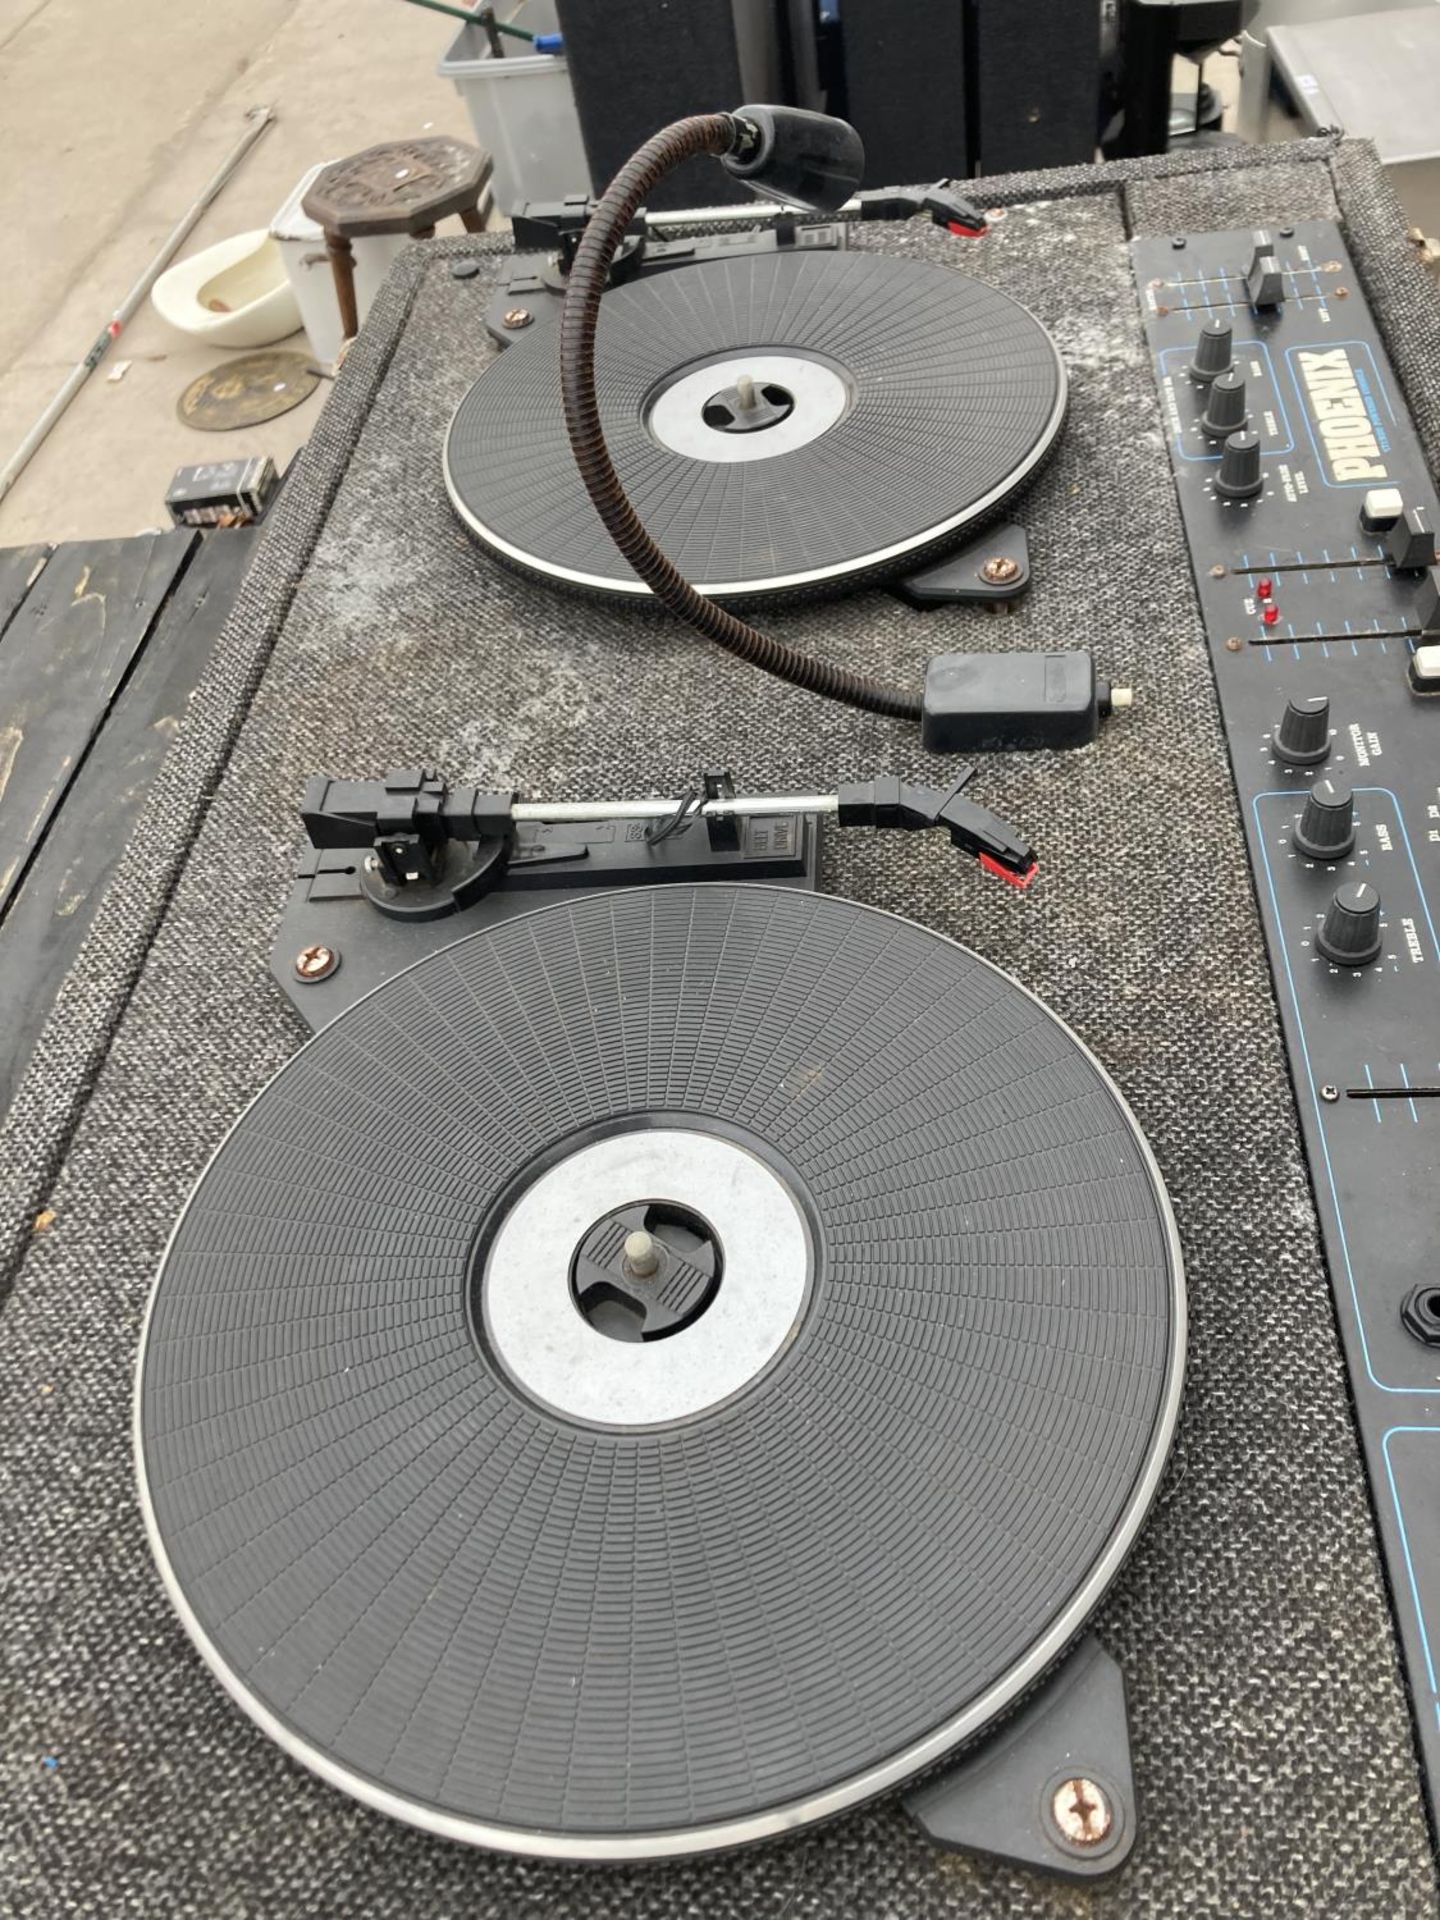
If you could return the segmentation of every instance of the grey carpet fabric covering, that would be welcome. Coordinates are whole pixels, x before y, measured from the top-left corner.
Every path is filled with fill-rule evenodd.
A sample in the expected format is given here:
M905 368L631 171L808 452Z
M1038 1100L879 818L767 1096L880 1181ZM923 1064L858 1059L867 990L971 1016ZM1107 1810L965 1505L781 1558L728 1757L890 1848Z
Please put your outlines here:
M221 1695L170 1612L148 1559L130 1476L130 1379L141 1312L166 1235L209 1151L303 1036L266 967L295 844L294 811L305 776L415 763L558 796L673 789L696 765L727 761L756 790L895 771L940 777L906 728L819 702L719 656L664 620L541 592L489 564L452 519L439 477L439 444L448 415L489 352L480 322L497 243L464 239L412 250L391 276L281 503L235 613L0 1143L14 1286L0 1318L0 1543L5 1691L0 1707L0 1914L635 1917L738 1916L1407 1915L1433 1912L1437 1893L1403 1695L1244 856L1130 278L1126 225L1253 221L1340 209L1433 458L1440 450L1435 291L1406 252L1398 213L1369 150L1316 142L1274 153L985 182L984 201L1008 210L984 243L953 242L926 225L861 230L862 247L963 265L1023 300L1052 328L1073 375L1071 420L1061 451L1021 507L1036 557L1036 587L1008 621L961 610L924 616L876 593L774 617L777 632L865 670L909 677L940 647L1088 645L1137 704L1084 753L987 760L974 790L1034 835L1043 875L1027 896L983 880L932 837L834 836L827 884L966 940L1040 994L1096 1050L1136 1110L1168 1181L1187 1255L1193 1320L1189 1385L1174 1462L1157 1510L1097 1622L1128 1676L1143 1824L1131 1864L1108 1886L1084 1892L925 1847L892 1802L783 1844L675 1868L595 1872L521 1864L444 1845L364 1811L295 1767ZM475 281L450 277L457 253L482 261Z

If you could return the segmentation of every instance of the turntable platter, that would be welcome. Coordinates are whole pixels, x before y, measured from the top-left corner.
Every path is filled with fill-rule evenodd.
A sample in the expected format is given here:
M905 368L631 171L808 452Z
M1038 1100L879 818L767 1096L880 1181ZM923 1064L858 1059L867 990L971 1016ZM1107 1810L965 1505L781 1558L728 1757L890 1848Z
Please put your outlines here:
M912 568L992 518L1039 469L1059 435L1066 404L1066 375L1051 338L1026 309L980 280L939 266L852 252L795 252L702 261L619 285L605 296L597 345L597 382L606 441L637 512L670 559L700 591L728 600L828 591ZM451 422L445 454L446 487L464 522L502 559L562 583L617 594L649 594L611 542L585 492L566 439L554 334L548 329L507 349L473 386Z
M151 1301L140 1361L136 1446L151 1542L171 1595L204 1656L239 1703L290 1753L361 1800L439 1834L521 1852L590 1859L647 1858L726 1846L804 1824L898 1784L991 1728L1082 1629L1135 1537L1161 1474L1179 1401L1184 1313L1180 1258L1162 1182L1131 1116L1095 1059L1036 999L973 953L898 917L799 890L715 883L589 895L499 923L398 974L320 1032L253 1103L215 1156L175 1232Z

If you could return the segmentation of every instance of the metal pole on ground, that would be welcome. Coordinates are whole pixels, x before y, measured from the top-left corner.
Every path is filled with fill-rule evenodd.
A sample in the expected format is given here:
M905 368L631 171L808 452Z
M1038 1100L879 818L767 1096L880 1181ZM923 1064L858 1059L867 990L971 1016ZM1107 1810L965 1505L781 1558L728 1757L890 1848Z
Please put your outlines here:
M247 154L275 118L272 108L262 105L248 110L246 131L161 246L142 275L125 296L84 358L78 363L0 472L0 500L4 499L29 462L133 315L200 219Z

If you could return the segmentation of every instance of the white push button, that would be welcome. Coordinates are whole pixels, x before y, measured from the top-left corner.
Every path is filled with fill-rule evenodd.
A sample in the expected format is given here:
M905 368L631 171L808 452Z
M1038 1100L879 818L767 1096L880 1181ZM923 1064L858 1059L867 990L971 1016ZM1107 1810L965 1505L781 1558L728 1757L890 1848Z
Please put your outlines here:
M1403 497L1398 488L1379 488L1368 491L1363 498L1360 516L1362 527L1369 532L1376 533L1388 531L1400 518L1404 509Z

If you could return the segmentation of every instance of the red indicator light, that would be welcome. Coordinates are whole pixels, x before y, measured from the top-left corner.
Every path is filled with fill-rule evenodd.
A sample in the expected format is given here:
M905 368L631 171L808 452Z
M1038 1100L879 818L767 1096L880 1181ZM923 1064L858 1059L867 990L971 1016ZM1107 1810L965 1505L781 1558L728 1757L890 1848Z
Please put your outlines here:
M1272 625L1279 620L1279 609L1273 602L1264 606L1262 610L1262 618L1265 624Z
M1273 585L1270 578L1266 577L1260 579L1257 583L1257 594L1260 599L1268 601L1272 597Z

